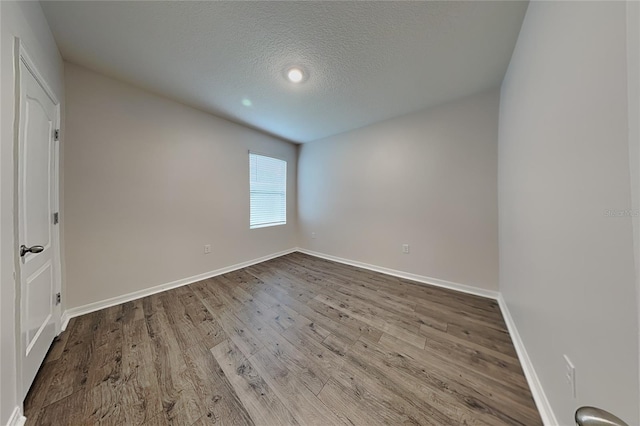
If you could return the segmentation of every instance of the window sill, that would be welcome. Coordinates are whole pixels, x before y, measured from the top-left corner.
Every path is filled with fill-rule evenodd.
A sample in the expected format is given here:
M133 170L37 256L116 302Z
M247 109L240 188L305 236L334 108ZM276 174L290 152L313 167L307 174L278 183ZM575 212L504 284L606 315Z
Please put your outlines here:
M286 225L286 222L279 222L275 223L272 223L256 225L250 226L250 229L256 229L270 227L284 225Z

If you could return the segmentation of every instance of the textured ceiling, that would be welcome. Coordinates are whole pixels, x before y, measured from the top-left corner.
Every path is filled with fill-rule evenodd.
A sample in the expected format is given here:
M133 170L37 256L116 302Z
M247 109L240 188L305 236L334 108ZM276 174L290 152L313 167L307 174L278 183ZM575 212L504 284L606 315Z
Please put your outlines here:
M507 68L527 6L527 2L266 2L166 2L144 1L116 2L73 1L69 2L41 2L63 57L67 60L199 108L295 142L315 140L498 86ZM296 85L284 80L285 69L298 64L308 73L306 82Z

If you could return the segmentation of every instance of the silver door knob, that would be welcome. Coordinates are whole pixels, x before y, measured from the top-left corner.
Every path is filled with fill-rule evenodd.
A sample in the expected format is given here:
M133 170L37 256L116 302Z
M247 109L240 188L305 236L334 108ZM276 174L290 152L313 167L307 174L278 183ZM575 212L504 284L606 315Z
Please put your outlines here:
M43 246L37 245L30 247L26 247L25 245L21 245L20 248L20 256L23 257L27 254L25 253L31 253L36 254L41 252L45 249L44 248Z
M627 426L629 425L616 416L604 410L595 407L585 406L578 409L575 414L575 420L578 426Z

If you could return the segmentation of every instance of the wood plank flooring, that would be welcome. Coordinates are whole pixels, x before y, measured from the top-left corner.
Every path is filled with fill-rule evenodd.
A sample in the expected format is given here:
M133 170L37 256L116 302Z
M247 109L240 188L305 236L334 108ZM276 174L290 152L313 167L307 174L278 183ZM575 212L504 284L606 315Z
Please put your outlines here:
M72 319L66 331L55 340L24 404L29 425L208 425L367 425L386 424L443 425L538 425L542 424L496 301L429 286L301 254L294 253L244 269Z

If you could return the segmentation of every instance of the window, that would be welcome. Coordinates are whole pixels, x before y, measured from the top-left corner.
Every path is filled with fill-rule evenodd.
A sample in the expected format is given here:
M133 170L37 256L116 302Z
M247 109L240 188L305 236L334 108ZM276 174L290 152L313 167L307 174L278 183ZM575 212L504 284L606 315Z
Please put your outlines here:
M250 229L285 224L286 224L286 161L266 156L256 154L249 152L250 178Z

